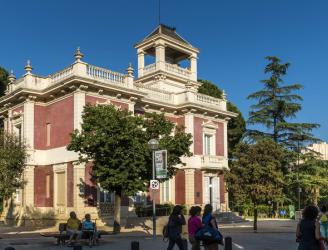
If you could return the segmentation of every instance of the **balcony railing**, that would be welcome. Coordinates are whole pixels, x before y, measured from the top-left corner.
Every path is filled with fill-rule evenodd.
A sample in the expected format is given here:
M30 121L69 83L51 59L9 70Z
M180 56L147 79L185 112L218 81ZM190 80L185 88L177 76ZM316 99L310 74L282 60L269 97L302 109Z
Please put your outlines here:
M215 169L228 169L228 163L227 158L226 158L222 156L205 155L201 157L201 164L202 168Z
M167 63L165 63L165 70L168 72L172 73L176 75L183 76L189 78L190 78L191 72L187 69L180 67L178 65Z
M120 73L116 72L106 69L91 65L88 64L86 70L87 75L93 78L100 79L101 79L115 83L119 83L124 84L125 82L125 75Z
M183 68L175 64L166 63L164 64L158 63L154 63L152 64L151 64L144 66L143 70L143 74L146 75L154 72L157 70L162 70L174 75L190 79L191 75L191 71L189 69Z
M69 66L71 67L68 67L60 71L49 76L50 78L52 83L55 83L65 79L72 75L73 75L73 66Z

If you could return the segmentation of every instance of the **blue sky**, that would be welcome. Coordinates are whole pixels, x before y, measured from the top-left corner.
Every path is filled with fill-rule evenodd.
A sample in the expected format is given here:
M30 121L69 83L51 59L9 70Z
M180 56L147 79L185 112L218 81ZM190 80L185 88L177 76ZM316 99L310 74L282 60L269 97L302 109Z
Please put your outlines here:
M251 102L245 99L247 95L262 87L258 80L264 79L263 69L266 63L264 57L272 54L292 64L285 82L290 83L301 83L305 88L299 93L304 97L303 108L295 121L321 123L321 128L314 133L328 142L328 111L325 105L328 92L328 81L326 76L328 71L328 0L274 0L209 0L205 1L193 0L162 0L162 23L176 27L178 32L201 51L198 65L200 78L213 81L226 90L229 99L239 106L246 118ZM136 69L136 51L132 46L153 30L158 23L157 0L127 0L123 1L105 0L58 0L54 1L34 0L2 0L0 19L1 28L0 43L0 65L8 69L14 69L17 77L24 73L23 68L27 59L31 59L35 74L47 75L63 68L73 62L73 55L76 47L80 46L86 62L123 72L131 61Z

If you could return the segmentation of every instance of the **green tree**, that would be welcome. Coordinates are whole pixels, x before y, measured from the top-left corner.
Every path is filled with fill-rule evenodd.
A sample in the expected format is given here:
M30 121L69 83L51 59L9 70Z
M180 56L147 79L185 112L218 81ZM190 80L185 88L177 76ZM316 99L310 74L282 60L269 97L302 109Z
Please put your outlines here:
M25 165L25 161L27 156L25 144L16 136L12 134L7 133L0 129L0 200L6 199L10 198L12 194L16 191L16 189L21 187L23 183L22 179L22 175Z
M79 162L93 162L92 174L95 179L104 189L115 192L114 225L114 232L120 232L120 214L121 198L122 194L127 195L133 195L138 191L146 191L149 185L149 181L152 175L152 156L147 143L152 138L159 139L160 149L168 149L168 178L172 177L177 170L176 165L182 164L180 157L185 156L191 156L189 148L192 143L192 138L190 134L185 134L183 128L177 127L173 136L172 133L175 128L174 124L165 119L164 114L145 114L145 116L133 116L132 113L126 110L117 110L113 105L101 105L97 106L86 106L83 113L83 122L81 131L74 131L70 145L68 145L68 149L79 153Z
M283 148L270 139L263 139L254 144L250 145L245 143L239 143L233 154L233 160L230 168L230 172L227 173L227 178L229 191L233 194L235 200L239 200L239 202L246 202L250 201L253 205L254 211L254 223L253 227L255 232L257 229L257 206L264 203L266 204L270 201L280 199L282 195L283 183L283 174L281 170L281 163L284 157L284 152Z
M246 123L241 112L240 111L234 104L228 101L227 104L227 110L238 114L238 116L229 120L228 125L228 149L229 157L230 159L234 148L240 141L244 134L246 130ZM198 81L203 84L199 87L198 92L203 94L222 99L223 95L222 97L223 92L218 86L211 82L206 80L200 80L202 79L198 80Z
M288 186L290 190L297 190L292 197L295 203L297 203L296 199L297 195L298 186L301 187L303 194L311 194L303 197L303 206L307 204L318 204L320 194L328 188L328 178L327 180L328 172L328 162L324 160L316 153L311 151L307 151L300 154L298 159L294 160L294 162L291 166L290 171L287 176L287 180Z
M5 94L6 86L7 88L8 78L9 74L8 73L5 69L0 66L0 97L4 95Z
M248 124L255 125L259 124L265 126L267 130L248 130L248 136L253 140L257 140L266 137L272 138L276 142L288 146L291 138L293 138L295 130L302 128L311 132L311 130L318 127L318 124L304 123L291 123L288 119L295 118L297 113L301 110L301 105L302 97L294 92L304 88L299 84L294 84L288 85L284 83L283 78L285 76L290 65L289 63L282 63L279 58L272 56L265 57L269 62L265 68L264 73L269 74L269 78L261 81L264 85L264 88L256 92L249 95L247 99L255 100L258 102L251 106L251 110L249 113Z

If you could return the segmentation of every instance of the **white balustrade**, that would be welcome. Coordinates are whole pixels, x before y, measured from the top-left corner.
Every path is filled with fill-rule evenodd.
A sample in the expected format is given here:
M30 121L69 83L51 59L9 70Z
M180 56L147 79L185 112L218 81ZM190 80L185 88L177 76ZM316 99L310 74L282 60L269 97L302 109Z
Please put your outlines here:
M154 63L152 64L146 65L143 70L144 72L144 74L148 74L154 72L156 69L156 64Z
M125 85L125 77L127 77L123 74L106 69L95 66L89 65L88 64L86 69L87 71L87 75L93 78L100 79L108 81L115 83L119 83Z
M168 63L165 63L165 69L166 71L177 75L182 76L189 78L190 78L191 73L188 69L182 68L177 65Z
M73 75L73 66L71 66L69 67L64 69L60 71L49 76L51 80L52 83L58 82L69 77L69 76Z
M195 93L195 102L204 105L212 105L217 107L221 109L222 110L226 110L226 102L224 100L216 98L206 95L198 93Z

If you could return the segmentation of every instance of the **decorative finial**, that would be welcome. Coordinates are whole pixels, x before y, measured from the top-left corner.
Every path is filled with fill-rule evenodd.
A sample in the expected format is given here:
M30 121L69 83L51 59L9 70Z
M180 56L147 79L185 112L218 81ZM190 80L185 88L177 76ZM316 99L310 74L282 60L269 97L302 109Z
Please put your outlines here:
M84 56L84 54L80 51L80 47L77 47L77 49L75 55L74 54L76 62L80 62L81 60Z
M223 100L227 100L227 96L225 90L222 90L222 98Z
M31 65L31 61L29 60L27 60L27 64L24 68L27 74L31 74L31 73L33 69L33 67Z
M10 75L8 77L9 83L13 83L16 79L16 75L15 77L13 70L11 70Z
M132 78L134 71L134 70L131 63L129 63L129 65L126 71L127 71L129 77L130 75Z

